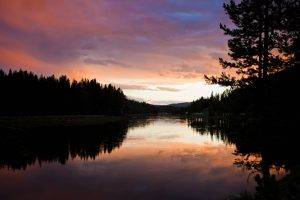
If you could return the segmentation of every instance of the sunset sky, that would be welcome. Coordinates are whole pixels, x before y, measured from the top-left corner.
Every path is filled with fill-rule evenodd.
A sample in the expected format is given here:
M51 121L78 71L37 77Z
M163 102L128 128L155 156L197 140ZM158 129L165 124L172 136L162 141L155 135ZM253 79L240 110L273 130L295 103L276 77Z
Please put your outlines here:
M122 88L128 97L156 104L165 104L179 102L191 101L203 96L209 96L213 90L217 94L225 89L214 85L206 85L203 79L203 74L219 74L221 70L217 59L226 55L226 39L219 27L220 22L228 22L222 7L223 0L67 0L0 0L0 66L6 70L20 68L46 75L54 74L59 75L65 74L75 79L86 78L95 78L102 83L111 83Z

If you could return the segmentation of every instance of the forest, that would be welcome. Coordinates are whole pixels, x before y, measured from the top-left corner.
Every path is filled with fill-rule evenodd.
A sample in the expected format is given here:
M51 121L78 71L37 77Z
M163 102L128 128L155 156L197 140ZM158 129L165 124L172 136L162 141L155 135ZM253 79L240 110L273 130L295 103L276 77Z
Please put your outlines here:
M224 113L239 114L244 114L250 117L270 117L273 119L280 116L282 118L296 119L299 112L299 100L297 92L299 91L300 75L300 67L293 67L269 76L265 79L263 87L260 82L258 82L243 87L227 90L221 94L213 94L207 98L201 98L192 102L187 111L190 113L201 113L209 115L219 115Z
M119 115L136 114L143 113L141 114L153 113L155 112L155 108L149 104L127 99L122 90L111 85L103 85L97 82L96 79L89 80L87 79L83 79L79 81L74 80L72 81L66 76L55 77L54 75L50 76L39 76L33 73L22 70L16 71L9 70L8 74L4 70L0 70L0 89L1 93L0 104L0 115Z

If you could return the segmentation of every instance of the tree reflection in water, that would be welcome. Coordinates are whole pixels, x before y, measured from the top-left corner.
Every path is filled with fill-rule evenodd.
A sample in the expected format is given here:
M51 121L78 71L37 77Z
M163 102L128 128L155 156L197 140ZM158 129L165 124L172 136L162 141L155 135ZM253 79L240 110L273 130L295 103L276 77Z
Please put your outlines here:
M255 194L251 194L245 193L228 197L228 199L258 199L271 200L294 199L300 199L300 159L298 152L299 141L297 139L297 134L298 130L295 123L290 121L281 122L275 121L265 121L238 119L231 119L222 117L215 117L213 118L192 118L188 119L189 125L199 133L213 135L227 143L236 145L236 150L235 154L237 157L234 164L249 171L249 178L254 178L257 184Z
M100 125L86 126L45 127L20 129L12 128L0 128L0 168L6 168L13 170L26 169L28 166L33 165L37 162L41 165L45 162L56 162L61 164L65 164L70 159L78 158L86 160L87 159L95 159L100 153L111 153L115 148L119 148L126 136L129 127L134 126L144 125L149 122L146 119L142 120L129 122L125 121L112 122Z

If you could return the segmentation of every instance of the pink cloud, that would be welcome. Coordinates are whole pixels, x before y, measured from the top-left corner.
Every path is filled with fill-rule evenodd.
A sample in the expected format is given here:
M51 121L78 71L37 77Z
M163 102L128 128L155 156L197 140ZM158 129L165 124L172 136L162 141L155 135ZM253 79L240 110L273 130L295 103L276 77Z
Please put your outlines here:
M168 77L187 79L201 79L203 73L218 73L218 65L216 57L224 55L226 42L217 24L223 19L224 14L221 7L221 0L188 1L176 0L147 0L143 1L137 0L128 1L120 0L72 1L51 0L1 0L0 5L0 37L1 51L5 52L0 58L0 64L7 66L26 66L27 68L47 73L65 72L73 74L71 65L88 73L81 76L98 73L100 77L107 72L107 77L116 74L115 78L130 78L130 74L138 74L142 77L147 77L154 72L159 79L161 73ZM124 77L118 72L111 72L115 70L120 70L121 66Z

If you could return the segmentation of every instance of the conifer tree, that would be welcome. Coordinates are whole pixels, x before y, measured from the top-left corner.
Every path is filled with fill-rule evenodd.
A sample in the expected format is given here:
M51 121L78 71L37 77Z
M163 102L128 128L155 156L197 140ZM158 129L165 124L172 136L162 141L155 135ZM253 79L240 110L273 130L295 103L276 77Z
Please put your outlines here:
M234 25L233 28L220 23L220 27L224 32L224 34L231 37L228 41L229 54L230 60L220 58L219 61L223 69L234 69L238 76L232 77L224 72L218 77L213 76L209 77L205 75L205 79L209 82L227 86L241 86L250 84L257 79L264 80L270 74L278 72L287 67L291 66L295 63L296 51L299 41L299 19L297 14L299 10L299 1L295 0L242 0L238 3L232 0L228 4L224 3L223 7Z

